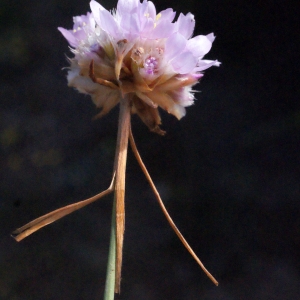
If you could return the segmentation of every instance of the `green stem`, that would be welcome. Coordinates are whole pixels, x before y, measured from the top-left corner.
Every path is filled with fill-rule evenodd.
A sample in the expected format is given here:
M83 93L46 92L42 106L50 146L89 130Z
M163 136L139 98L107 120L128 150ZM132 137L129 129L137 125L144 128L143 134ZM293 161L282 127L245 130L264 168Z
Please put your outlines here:
M115 280L116 258L116 216L115 218L116 212L116 198L114 193L114 195L113 207L112 212L111 231L110 242L108 258L107 268L106 279L104 295L104 300L114 300Z

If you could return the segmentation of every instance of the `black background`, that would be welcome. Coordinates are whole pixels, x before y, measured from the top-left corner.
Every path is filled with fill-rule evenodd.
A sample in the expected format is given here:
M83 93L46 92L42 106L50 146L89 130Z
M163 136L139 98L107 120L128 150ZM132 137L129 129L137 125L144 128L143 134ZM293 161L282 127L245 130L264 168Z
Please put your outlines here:
M207 70L200 84L195 105L187 109L187 115L180 121L162 112L163 128L168 132L165 137L154 135L134 116L132 122L133 130L139 150L174 221L206 266L221 283L216 288L206 277L182 245L167 223L143 175L130 151L128 159L126 191L126 223L121 294L115 299L181 299L246 299L297 299L300 293L299 228L300 224L299 145L300 121L299 87L298 8L286 1L164 1L156 0L157 11L170 7L179 12L195 14L196 24L195 35L214 32L217 37L206 59L217 59L223 63L220 67ZM57 30L58 26L72 28L72 16L84 14L90 10L88 1L44 1L1 1L0 9L0 97L1 101L0 120L0 299L26 300L31 299L103 299L110 226L112 195L107 197L43 229L18 244L9 235L14 229L39 216L59 207L91 196L108 187L111 179L117 126L118 108L97 122L90 120L97 112L89 97L68 88L63 67L67 66L66 55L71 56L67 42ZM116 2L102 0L101 4L110 9L116 6Z

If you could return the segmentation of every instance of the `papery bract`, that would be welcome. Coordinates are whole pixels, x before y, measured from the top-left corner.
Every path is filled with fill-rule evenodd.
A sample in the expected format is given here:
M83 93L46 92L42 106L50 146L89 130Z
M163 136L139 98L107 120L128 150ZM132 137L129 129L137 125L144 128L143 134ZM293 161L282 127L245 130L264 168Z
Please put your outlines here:
M71 46L75 58L69 59L71 63L67 77L69 85L76 88L80 92L90 94L96 106L102 109L98 116L104 115L118 103L120 98L125 96L132 101L132 113L137 113L151 131L161 134L165 133L158 127L161 123L158 107L162 108L179 119L185 115L185 107L194 104L194 92L192 88L203 75L202 71L212 66L219 66L220 62L202 59L210 50L215 37L212 33L205 36L201 35L191 38L195 25L194 17L190 12L186 15L180 14L177 21L173 22L176 13L170 8L157 14L153 2L144 0L141 4L139 0L119 0L116 10L111 13L95 1L90 1L91 13L73 18L74 23L73 30L59 29ZM93 77L91 77L91 62L93 69Z

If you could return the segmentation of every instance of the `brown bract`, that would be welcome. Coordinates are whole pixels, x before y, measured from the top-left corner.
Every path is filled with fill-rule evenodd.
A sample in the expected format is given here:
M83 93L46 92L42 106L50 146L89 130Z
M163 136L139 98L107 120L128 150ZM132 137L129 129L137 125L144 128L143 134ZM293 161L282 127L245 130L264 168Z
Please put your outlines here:
M122 50L126 45L127 41L123 40L117 43L118 50L114 58L110 58L105 54L98 59L82 60L78 62L81 76L89 77L93 82L105 87L110 96L107 98L103 98L103 93L95 89L87 92L91 95L96 106L102 109L96 118L101 117L108 112L118 103L120 98L128 98L132 99L132 103L131 112L137 114L147 126L152 131L163 136L166 132L160 129L161 120L158 108L159 107L173 115L178 119L182 119L184 108L177 103L178 101L171 96L177 91L187 86L191 86L197 83L197 78L191 75L183 75L171 73L158 72L155 76L142 76L141 71L143 68L143 61L140 56L145 55L143 47L136 46L131 48L128 52Z

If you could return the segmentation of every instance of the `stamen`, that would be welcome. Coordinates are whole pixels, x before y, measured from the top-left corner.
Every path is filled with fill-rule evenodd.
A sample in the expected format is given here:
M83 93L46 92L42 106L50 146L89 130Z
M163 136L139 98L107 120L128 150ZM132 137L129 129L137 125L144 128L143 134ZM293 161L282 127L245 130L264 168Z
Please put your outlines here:
M134 50L134 55L139 56L139 57L144 53L144 49L142 47L138 47L138 48Z

